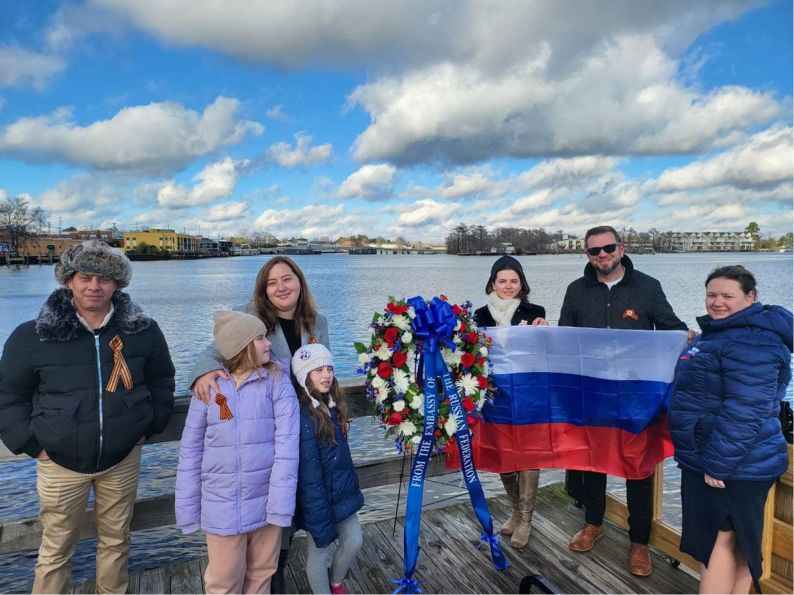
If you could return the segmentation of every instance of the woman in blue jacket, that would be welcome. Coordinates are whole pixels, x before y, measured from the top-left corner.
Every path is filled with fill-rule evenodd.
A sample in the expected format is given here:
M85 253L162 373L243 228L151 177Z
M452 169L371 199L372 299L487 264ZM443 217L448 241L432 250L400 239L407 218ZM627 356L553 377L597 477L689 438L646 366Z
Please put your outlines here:
M343 581L362 545L362 534L357 514L364 501L347 441L347 416L342 392L334 376L331 352L321 344L309 344L299 348L292 358L292 371L299 385L298 397L300 404L300 435L296 526L307 531L306 574L313 593L346 593ZM336 540L339 546L334 550L329 574L328 567L332 552L331 546Z
M760 593L761 558L760 545L763 526L763 511L768 491L788 467L787 449L778 418L779 406L791 377L792 313L780 306L765 306L757 302L756 282L752 274L741 265L716 268L706 279L706 315L697 319L703 333L681 358L669 414L669 421L677 461L682 470L681 493L683 515L681 549L701 562L700 593L748 593L752 581Z

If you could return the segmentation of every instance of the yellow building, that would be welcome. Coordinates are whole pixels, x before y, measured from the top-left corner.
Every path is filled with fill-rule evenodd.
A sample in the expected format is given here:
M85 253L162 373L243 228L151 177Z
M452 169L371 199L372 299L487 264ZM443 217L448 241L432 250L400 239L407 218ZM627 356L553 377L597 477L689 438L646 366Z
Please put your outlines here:
M138 252L144 244L158 250L167 251L173 253L194 253L199 252L200 242L200 236L194 236L177 232L170 229L150 229L146 230L138 230L128 231L124 233L124 248L125 252Z

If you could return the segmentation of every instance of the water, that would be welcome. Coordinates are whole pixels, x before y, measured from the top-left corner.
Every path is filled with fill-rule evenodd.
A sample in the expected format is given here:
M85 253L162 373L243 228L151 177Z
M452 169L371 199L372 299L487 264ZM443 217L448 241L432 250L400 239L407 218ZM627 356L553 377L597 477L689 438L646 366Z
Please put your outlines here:
M366 255L329 254L294 257L305 273L321 312L327 316L337 372L341 378L355 378L356 360L353 341L367 339L372 313L383 308L388 297L432 296L444 292L452 302L472 301L476 307L485 304L484 287L495 257L464 257L444 255ZM212 312L219 308L234 308L250 299L256 274L269 256L256 256L192 261L133 262L133 280L127 291L160 325L168 341L177 371L177 391L187 393L187 376L196 354L202 351L212 336ZM676 314L692 328L696 328L695 317L703 314L703 283L711 268L728 264L743 264L757 276L760 301L792 308L792 254L677 254L632 256L636 268L659 279ZM51 265L25 268L0 267L0 342L4 343L17 324L35 317L47 296L56 288ZM550 324L556 324L567 284L581 275L586 260L580 255L519 256L532 289L531 301L545 307ZM181 536L174 527L137 532L130 561L133 571L203 554L204 542L200 536ZM3 464L0 486L0 522L37 515L33 461ZM173 491L178 444L146 445L139 497L148 497ZM359 419L351 432L351 446L356 460L378 458L394 452L393 445L369 419ZM0 592L29 590L35 552L5 556L0 567ZM364 519L386 518L394 514L397 486L367 489ZM458 477L453 475L430 481L427 499L441 504L466 495ZM672 460L666 461L665 520L675 527L680 517L677 482L678 472ZM73 571L75 581L92 579L94 540L85 540L78 548ZM486 494L502 493L498 476L482 473ZM561 481L562 471L542 471L542 482ZM623 496L623 480L609 480L609 490Z

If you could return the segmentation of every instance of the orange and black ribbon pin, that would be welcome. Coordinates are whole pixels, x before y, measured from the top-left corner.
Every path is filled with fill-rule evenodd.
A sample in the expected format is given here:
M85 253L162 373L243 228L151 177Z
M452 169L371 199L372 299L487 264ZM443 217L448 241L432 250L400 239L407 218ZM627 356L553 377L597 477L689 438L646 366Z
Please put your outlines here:
M227 398L222 394L218 393L215 397L215 403L219 406L220 410L220 420L230 420L234 417L229 407L227 402Z
M107 392L115 392L120 378L126 390L131 390L133 386L132 376L122 353L123 343L120 337L117 335L111 339L109 345L113 353L114 365L110 378L105 388Z

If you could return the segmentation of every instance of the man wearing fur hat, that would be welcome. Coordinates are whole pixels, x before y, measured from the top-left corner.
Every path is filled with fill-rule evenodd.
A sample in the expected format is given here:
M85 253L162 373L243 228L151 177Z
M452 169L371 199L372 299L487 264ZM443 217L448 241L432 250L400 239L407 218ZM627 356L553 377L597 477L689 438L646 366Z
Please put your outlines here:
M55 268L56 279L62 286L49 296L36 319L19 325L7 340L0 363L0 436L10 451L37 458L37 485L43 534L35 570L34 593L65 593L70 577L70 561L78 538L91 487L94 491L97 532L97 593L124 593L127 587L127 561L130 542L130 526L140 469L141 445L147 437L164 429L173 409L174 369L165 339L157 324L121 290L129 284L132 272L130 262L121 252L93 239L66 249Z

